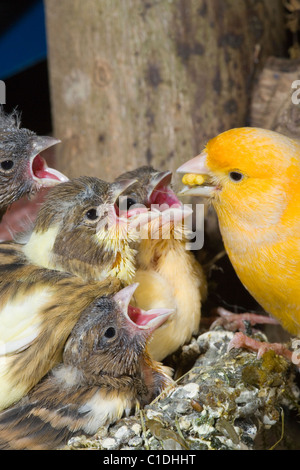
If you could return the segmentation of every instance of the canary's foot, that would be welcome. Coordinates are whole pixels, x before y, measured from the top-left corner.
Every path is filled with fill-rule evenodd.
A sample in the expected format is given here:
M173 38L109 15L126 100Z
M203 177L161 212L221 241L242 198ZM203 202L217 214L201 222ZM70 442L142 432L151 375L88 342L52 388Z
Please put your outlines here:
M285 348L283 344L279 343L273 343L261 342L247 336L243 332L239 332L234 335L228 346L228 351L237 348L242 348L249 349L252 351L257 352L257 359L261 358L265 352L272 349L275 353L284 357L288 360L292 362L292 352L286 348Z
M218 325L222 325L226 329L233 331L241 331L246 332L246 325L247 323L252 326L258 324L268 324L279 325L278 321L273 318L264 315L260 315L252 313L242 313L236 314L229 311L221 307L218 307L215 312L221 317L214 321L211 327L214 327Z

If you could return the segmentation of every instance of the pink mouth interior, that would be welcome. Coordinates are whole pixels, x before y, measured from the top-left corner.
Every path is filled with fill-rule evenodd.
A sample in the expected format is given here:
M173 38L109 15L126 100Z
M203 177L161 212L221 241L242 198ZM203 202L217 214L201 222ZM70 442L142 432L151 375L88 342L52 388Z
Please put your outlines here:
M146 314L143 314L142 310L137 307L134 307L130 305L128 307L128 315L131 320L138 326L144 326L148 324L151 320L157 317L157 315L153 314L154 315L149 314L145 315Z
M47 172L48 169L45 160L38 154L34 159L32 163L32 171L34 176L40 179L51 179L58 180L59 182L59 178L55 175L48 171Z
M162 187L155 189L152 193L149 201L150 205L154 204L159 205L167 204L170 207L181 207L181 204L179 200L176 196L174 192L168 187L166 186L162 186Z

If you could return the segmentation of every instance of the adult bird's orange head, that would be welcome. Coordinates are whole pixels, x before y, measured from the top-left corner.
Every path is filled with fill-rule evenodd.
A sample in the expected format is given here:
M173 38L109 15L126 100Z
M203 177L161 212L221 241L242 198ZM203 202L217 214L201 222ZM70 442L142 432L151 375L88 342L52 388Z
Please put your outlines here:
M209 141L204 151L198 156L181 166L177 171L181 173L190 174L189 186L184 188L181 194L205 196L210 198L216 210L225 247L235 269L244 285L267 311L280 319L285 327L294 334L300 332L300 245L299 241L300 219L300 145L297 141L272 131L255 128L239 128L227 131ZM203 184L199 186L192 183L195 173L203 176Z

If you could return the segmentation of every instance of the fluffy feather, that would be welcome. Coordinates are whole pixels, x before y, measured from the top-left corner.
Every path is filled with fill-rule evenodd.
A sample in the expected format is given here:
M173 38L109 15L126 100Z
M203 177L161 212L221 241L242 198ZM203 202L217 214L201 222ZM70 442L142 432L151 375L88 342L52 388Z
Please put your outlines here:
M54 364L58 362L66 339L82 311L97 297L111 293L120 287L122 283L128 284L133 278L136 251L133 246L138 238L136 230L131 229L131 222L139 217L140 211L136 212L131 211L131 218L117 214L116 199L133 182L114 183L110 184L96 178L82 177L61 184L50 191L38 214L34 228L24 245L16 243L0 244L0 346L3 353L0 376L0 409L20 398L41 379Z
M147 352L147 341L152 328L134 322L129 316L128 306L125 305L126 312L115 297L110 298L102 297L91 304L82 314L67 341L63 355L63 362L55 367L42 381L33 388L27 397L15 406L0 413L0 449L52 449L63 445L71 436L79 434L94 434L100 426L107 426L139 406L143 406L155 397L170 381L161 371L158 364L152 361ZM160 324L160 313L156 312L156 325ZM152 312L149 324L154 321ZM119 295L126 296L125 289Z
M66 271L80 276L86 280L104 279L109 275L116 276L126 284L131 282L134 271L134 260L136 252L134 246L139 239L139 235L131 223L139 217L139 213L123 217L118 215L116 204L119 197L123 190L133 182L128 181L124 183L107 183L97 178L87 177L81 177L59 185L50 190L38 214L31 234L25 238L23 252L31 262L46 268Z
M150 222L147 228L152 236L142 239L137 251L137 269L134 280L140 284L135 294L135 301L138 306L146 310L157 307L174 308L175 312L153 335L149 347L150 355L156 360L161 361L191 339L192 335L198 332L201 315L201 306L206 297L206 280L202 269L192 253L186 249L186 227L182 224L185 216L182 205L171 188L171 172L160 172L148 166L145 166L119 176L118 181L128 178L135 178L139 181L124 193L138 204L143 204L149 208L155 204L163 217L171 207L175 208L179 216L177 221L173 222L171 217L168 224L159 228L159 219Z
M110 278L101 282L85 282L80 278L67 273L46 269L30 264L18 246L12 243L0 244L0 343L1 347L0 368L0 409L5 408L22 397L26 393L60 360L63 347L68 336L83 310L96 298L114 291L121 285L117 278Z

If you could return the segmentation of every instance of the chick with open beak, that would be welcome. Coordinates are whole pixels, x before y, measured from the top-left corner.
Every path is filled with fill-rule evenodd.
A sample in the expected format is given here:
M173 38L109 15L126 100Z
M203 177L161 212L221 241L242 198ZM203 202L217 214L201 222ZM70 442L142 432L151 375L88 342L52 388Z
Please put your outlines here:
M140 240L140 227L147 223L148 217L148 211L146 207L139 207L127 210L120 210L119 205L120 196L131 186L135 183L135 179L119 182L109 183L93 177L79 177L51 189L37 216L32 232L28 235L22 250L30 262L46 268L67 271L82 277L86 280L100 280L114 275L126 284L130 283L135 271L135 244Z
M38 450L53 449L65 444L70 437L80 434L95 434L99 427L108 425L139 407L148 403L168 385L173 382L162 372L159 364L150 358L147 351L147 344L151 335L171 314L171 310L158 309L146 312L130 307L129 302L138 285L130 285L112 296L96 299L81 315L77 323L71 332L64 349L63 361L58 365L39 383L32 389L27 398L0 414L0 449L25 449Z
M136 226L147 222L148 210L142 207L126 210L120 209L118 202L121 194L135 181L109 183L90 177L81 177L61 184L51 189L37 216L33 229L21 242L0 243L0 409L19 399L39 381L58 360L67 337L87 303L102 295L108 295L125 285L130 284L135 273L136 245L140 236Z
M155 360L161 361L191 339L192 335L198 332L201 315L201 306L206 297L207 284L202 268L193 255L186 247L188 229L187 228L187 220L192 211L189 207L183 205L174 192L171 185L172 175L170 171L160 172L148 166L144 166L119 176L117 182L129 178L136 178L137 182L126 189L125 194L133 201L144 204L157 217L150 219L148 224L142 227L143 236L136 255L137 270L133 280L139 283L135 296L136 305L146 310L159 307L174 308L174 314L159 328L155 332L149 345L149 352Z
M2 108L0 108L0 221L8 207L25 195L31 195L43 187L49 187L68 180L66 176L54 169L48 167L46 161L41 155L43 151L60 142L60 141L52 137L46 136L38 136L33 132L25 128L20 128L20 118L17 112L10 114L5 114Z

